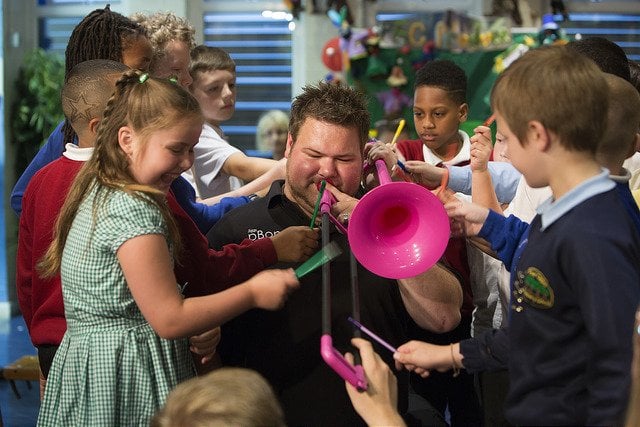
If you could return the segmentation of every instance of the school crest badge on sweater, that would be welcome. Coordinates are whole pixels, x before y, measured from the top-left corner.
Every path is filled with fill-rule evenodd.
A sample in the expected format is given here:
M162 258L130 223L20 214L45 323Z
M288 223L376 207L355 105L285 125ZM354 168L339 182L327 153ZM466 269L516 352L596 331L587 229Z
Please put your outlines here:
M518 271L514 285L514 289L520 300L524 299L531 305L538 308L547 309L553 307L554 303L554 294L553 290L550 286L547 278L540 270L534 267L530 267L524 272Z

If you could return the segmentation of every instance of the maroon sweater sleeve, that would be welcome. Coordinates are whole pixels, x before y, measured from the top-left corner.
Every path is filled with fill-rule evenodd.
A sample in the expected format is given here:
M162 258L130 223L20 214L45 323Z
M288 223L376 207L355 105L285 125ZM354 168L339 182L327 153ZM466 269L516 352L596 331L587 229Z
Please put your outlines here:
M83 162L75 161L62 157L46 165L31 179L22 199L22 213L20 218L16 262L16 285L18 301L33 344L37 346L42 345L59 345L66 330L66 324L60 276L58 272L53 278L41 278L37 271L37 265L44 255L53 238L54 225L72 183Z
M406 160L415 160L424 161L424 157L422 149L423 145L420 140L402 140L398 141L396 146L398 150Z
M248 239L239 244L233 244L225 245L219 252L209 248L207 239L199 230L193 221L180 206L170 191L167 200L179 229L183 243L183 252L175 264L174 269L179 286L183 287L185 296L189 297L206 295L220 291L244 281L278 261L272 241L268 238L252 241Z

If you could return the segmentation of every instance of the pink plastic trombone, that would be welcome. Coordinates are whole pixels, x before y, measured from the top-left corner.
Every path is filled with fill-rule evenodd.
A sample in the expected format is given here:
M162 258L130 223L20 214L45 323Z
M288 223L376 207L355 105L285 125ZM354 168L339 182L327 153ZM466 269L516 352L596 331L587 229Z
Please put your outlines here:
M369 386L362 366L358 364L354 366L347 362L341 353L334 347L331 332L331 277L330 262L322 265L322 333L320 345L320 352L324 361L341 377L359 390L366 390ZM322 217L321 228L322 246L329 243L330 237L330 222L334 222L341 232L346 233L344 227L331 215L330 210L335 200L330 191L325 190L321 195L320 210ZM350 252L351 264L351 277L353 316L359 320L359 313L357 277L357 265L354 256Z

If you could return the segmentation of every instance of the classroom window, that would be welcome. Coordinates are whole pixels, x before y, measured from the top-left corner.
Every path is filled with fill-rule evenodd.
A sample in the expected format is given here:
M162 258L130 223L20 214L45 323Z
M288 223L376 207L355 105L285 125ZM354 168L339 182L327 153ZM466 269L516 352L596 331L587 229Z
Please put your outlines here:
M104 4L104 0L37 0L37 4L40 6L55 5L90 5L95 4L99 6ZM109 3L112 4L116 4L120 3L120 0L110 0Z
M574 38L578 33L583 37L604 37L618 44L625 52L630 60L640 61L640 15L634 14L602 13L573 13L569 12L569 21L562 21L562 15L554 15L554 19L570 38Z
M39 47L51 52L56 53L64 57L65 52L71 33L75 27L83 18L83 16L74 16L72 17L42 17L38 19L39 31Z
M224 122L221 126L230 143L243 150L255 149L255 126L261 113L267 110L277 109L289 112L292 93L292 39L290 27L291 15L284 12L245 11L247 12L204 12L203 17L204 22L203 29L205 45L218 47L227 51L236 63L237 81L237 97L236 112L231 120Z

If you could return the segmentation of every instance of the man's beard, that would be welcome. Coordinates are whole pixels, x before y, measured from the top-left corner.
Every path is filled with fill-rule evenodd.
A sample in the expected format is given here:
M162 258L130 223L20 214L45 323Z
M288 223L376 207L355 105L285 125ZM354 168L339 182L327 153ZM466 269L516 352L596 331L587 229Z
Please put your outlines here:
M291 181L287 178L286 186L288 187L292 200L291 201L295 203L307 214L311 215L314 209L314 208L318 193L316 191L315 194L311 190L311 186L301 188L295 185L291 185Z

